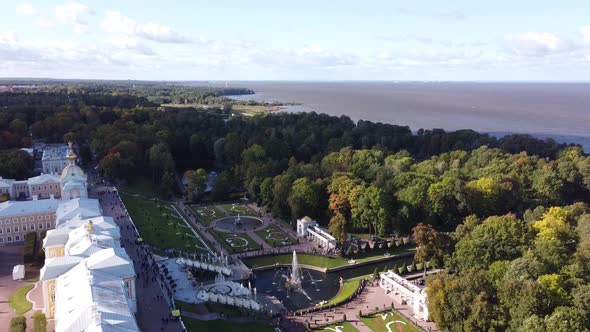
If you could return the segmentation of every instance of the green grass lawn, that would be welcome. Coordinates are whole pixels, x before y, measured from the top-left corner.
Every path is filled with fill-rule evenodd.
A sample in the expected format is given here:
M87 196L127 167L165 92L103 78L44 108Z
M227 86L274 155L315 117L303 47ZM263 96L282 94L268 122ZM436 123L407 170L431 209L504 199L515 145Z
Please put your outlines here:
M362 322L375 332L388 331L387 324L389 324L391 331L410 332L424 332L398 312L394 310L391 311L381 313L381 315L385 315L387 312L387 316L382 318L379 314L367 317L360 318Z
M356 292L359 287L361 282L361 278L356 278L354 279L346 280L340 289L336 296L328 301L327 305L339 304L348 298Z
M30 290L34 288L34 285L28 285L20 288L10 295L9 300L10 305L15 311L17 315L21 315L27 312L32 309L32 304L26 299L26 295Z
M257 323L236 323L224 320L220 320L202 321L193 319L186 317L182 317L188 331L191 332L212 331L235 332L275 332L274 327L269 325L265 325Z
M230 216L236 215L253 216L258 216L254 211L247 206L242 204L224 204L219 206L224 209Z
M220 218L224 217L224 213L219 210L215 205L203 206L191 205L190 208L194 216L196 216L199 221L206 226L207 226L213 221Z
M120 195L134 222L141 236L146 243L161 248L175 248L190 252L204 252L204 246L201 241L194 237L192 230L184 222L182 218L173 207L172 204L129 194L121 191Z
M328 268L333 268L341 266L349 265L348 262L349 259L341 257L333 257L313 255L302 254L297 255L299 263L314 266ZM272 265L276 263L283 264L290 264L292 260L292 254L285 254L283 255L268 256L249 259L245 259L244 263L250 267L254 267ZM384 249L376 252L370 252L364 255L359 254L359 257L354 258L357 263L365 262L384 258ZM415 251L415 248L411 247L400 247L388 251L392 255Z
M209 231L213 236L217 238L218 242L222 244L229 252L233 253L237 253L255 250L259 250L261 246L255 242L252 238L245 233L229 233L221 232L210 229Z
M286 233L277 227L273 225L269 225L269 226L261 230L255 232L260 238L273 247L279 247L293 244L297 242Z
M354 325L349 322L344 322L342 323L336 324L316 329L313 329L314 332L334 332L336 328L336 326L342 326L342 328L338 331L345 332L356 332L359 330L354 327Z

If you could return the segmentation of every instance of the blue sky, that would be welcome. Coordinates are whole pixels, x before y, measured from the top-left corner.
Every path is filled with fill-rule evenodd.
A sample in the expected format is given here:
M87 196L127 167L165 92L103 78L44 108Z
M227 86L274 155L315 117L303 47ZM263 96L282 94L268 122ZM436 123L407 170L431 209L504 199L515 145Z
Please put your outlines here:
M476 1L471 0L357 1L306 1L232 1L226 0L196 1L63 1L0 2L0 77L36 77L169 80L487 80L568 81L589 80L590 70L590 1L584 0L516 0Z

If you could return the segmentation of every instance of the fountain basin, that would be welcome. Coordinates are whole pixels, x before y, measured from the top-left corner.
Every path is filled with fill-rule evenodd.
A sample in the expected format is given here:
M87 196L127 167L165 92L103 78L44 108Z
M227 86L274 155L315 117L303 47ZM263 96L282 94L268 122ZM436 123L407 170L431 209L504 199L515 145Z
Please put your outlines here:
M221 218L215 221L214 227L219 230L225 232L237 233L249 231L253 230L262 226L263 224L262 220L258 218L250 216L239 216L239 222L238 220L238 216L227 217Z
M292 273L291 268L283 267L263 270L255 272L256 278L253 284L257 289L259 294L264 294L275 297L289 310L293 311L314 306L325 300L326 301L336 296L340 287L338 273L325 273L315 270L303 268L299 267L301 283L298 289L289 289L289 281Z

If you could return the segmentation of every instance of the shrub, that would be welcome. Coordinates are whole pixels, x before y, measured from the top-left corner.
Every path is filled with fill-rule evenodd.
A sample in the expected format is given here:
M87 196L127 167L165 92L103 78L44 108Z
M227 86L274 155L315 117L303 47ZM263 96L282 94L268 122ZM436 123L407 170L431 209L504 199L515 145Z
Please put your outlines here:
M13 317L10 323L10 332L25 332L26 330L26 318L23 316Z
M34 315L33 314L33 319L34 323L33 332L46 332L47 326L47 321L46 317L44 313L40 311L36 311Z
M404 261L402 265L399 270L399 274L405 274L407 271L407 265L405 261Z
M411 265L408 268L408 272L411 272L416 271L416 264L414 260Z
M24 258L24 263L27 264L33 263L35 259L35 255L37 239L37 233L35 232L30 232L26 234L26 238L24 246L23 254Z
M422 263L417 263L416 266L416 270L423 270L424 268L424 263L420 262Z
M399 266L396 264L395 264L392 269L395 273L399 273Z

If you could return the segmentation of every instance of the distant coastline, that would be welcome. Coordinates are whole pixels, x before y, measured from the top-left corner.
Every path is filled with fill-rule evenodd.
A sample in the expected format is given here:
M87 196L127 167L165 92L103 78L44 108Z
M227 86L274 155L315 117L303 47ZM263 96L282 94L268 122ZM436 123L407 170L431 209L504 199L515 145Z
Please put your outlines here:
M588 127L590 120L590 83L580 82L559 83L551 82L408 82L326 82L251 81L228 83L234 87L246 87L255 90L255 94L236 98L264 102L299 103L281 110L290 112L313 111L337 116L346 115L355 121L364 120L408 126L415 132L419 129L441 128L447 130L469 129L499 137L514 133L527 134L542 139L551 138L560 143L572 143L581 145L586 152L590 152L590 131Z

